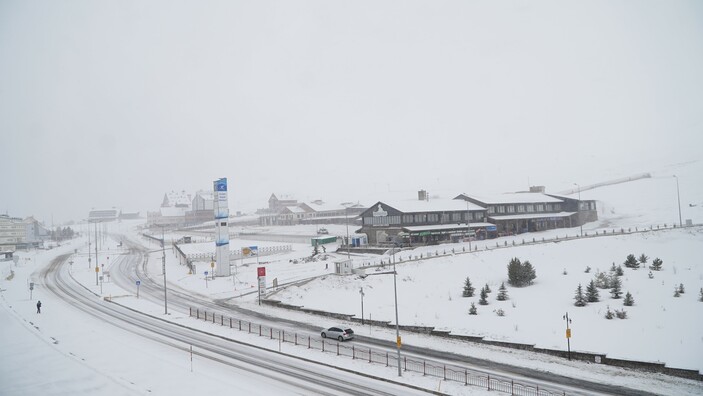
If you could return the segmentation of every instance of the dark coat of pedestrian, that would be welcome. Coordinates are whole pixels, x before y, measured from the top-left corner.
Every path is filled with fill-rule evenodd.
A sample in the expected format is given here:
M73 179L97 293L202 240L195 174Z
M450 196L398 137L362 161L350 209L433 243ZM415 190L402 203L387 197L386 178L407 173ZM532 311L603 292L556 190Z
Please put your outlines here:
M41 305L42 305L41 301L38 301L36 305L37 307L37 313L41 313Z

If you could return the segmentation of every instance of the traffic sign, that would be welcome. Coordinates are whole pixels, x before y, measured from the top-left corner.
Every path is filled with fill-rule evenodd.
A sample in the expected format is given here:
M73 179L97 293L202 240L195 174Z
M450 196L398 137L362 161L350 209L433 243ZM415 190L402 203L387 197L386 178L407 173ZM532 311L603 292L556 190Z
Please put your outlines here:
M138 287L141 283L141 281L140 280L136 280L136 284Z

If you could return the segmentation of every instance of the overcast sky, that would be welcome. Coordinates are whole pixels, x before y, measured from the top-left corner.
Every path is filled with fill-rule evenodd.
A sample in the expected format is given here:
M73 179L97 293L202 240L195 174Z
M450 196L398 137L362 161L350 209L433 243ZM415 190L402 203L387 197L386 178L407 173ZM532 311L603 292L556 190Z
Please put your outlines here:
M231 211L264 207L270 193L289 194L299 199L354 200L389 191L441 190L482 194L525 189L530 183L553 191L645 170L650 159L673 162L703 158L703 1L591 1L587 2L405 1L14 1L0 0L0 212L21 217L33 215L44 221L85 218L91 208L117 207L129 211L157 210L165 191L211 189L213 179L229 178Z

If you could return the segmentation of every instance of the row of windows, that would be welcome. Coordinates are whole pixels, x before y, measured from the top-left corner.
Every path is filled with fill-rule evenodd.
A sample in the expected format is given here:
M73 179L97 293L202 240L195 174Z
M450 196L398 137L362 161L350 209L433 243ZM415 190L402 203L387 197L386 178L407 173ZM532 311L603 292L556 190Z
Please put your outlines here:
M429 213L407 214L390 216L376 217L364 217L363 221L365 225L380 225L417 224L448 224L453 223L466 222L468 217L472 221L482 221L484 216L482 212L469 212L469 217L466 212L453 212L451 213Z
M487 208L487 212L491 214L520 213L547 212L557 212L561 211L561 204L558 203L554 204L544 204L540 203L538 204L529 204L507 205L492 205Z

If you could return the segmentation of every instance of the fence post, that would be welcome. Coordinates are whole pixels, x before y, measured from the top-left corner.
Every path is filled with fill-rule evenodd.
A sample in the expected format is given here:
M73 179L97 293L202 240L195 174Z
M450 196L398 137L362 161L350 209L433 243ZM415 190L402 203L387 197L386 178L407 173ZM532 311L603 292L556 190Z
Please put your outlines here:
M469 370L465 369L465 386L469 385L468 384L468 371Z
M248 322L248 333L251 333L251 322Z
M488 375L487 378L487 388L489 392L490 390L490 375Z
M213 313L212 320L213 325L215 323L215 319L216 315L217 314Z
M297 333L295 333L295 342L294 340L296 347L298 345L297 340Z
M224 324L224 317L225 316L221 315L221 326L225 325Z
M312 348L311 347L310 342L310 337L308 337L308 349Z
M340 353L339 352L339 348L340 344L338 341L336 347L337 351L337 355L338 357Z
M511 379L511 395L514 395L514 380Z
M263 335L262 334L262 327L263 326L259 325L259 336Z
M232 319L230 316L230 322L229 320L230 324L229 322L229 327L232 328Z
M407 371L407 357L404 357L403 361L404 363L404 371Z
M423 376L427 375L426 374L426 363L424 359L423 361Z
M353 351L352 356L353 360L355 360L355 348L356 347L352 346L352 353Z
M189 307L189 317L192 317L192 307Z
M199 319L199 309L196 309L196 319Z
M204 314L204 320L207 321L207 312L205 309Z
M272 328L270 328L270 339L273 339L272 334Z
M369 349L369 363L373 362L372 361L372 352L370 347Z
M386 367L390 366L389 365L388 352L386 352Z
M325 341L323 338L322 343L322 352L325 352Z
M446 382L447 377L446 379L446 363L443 368L443 378Z

